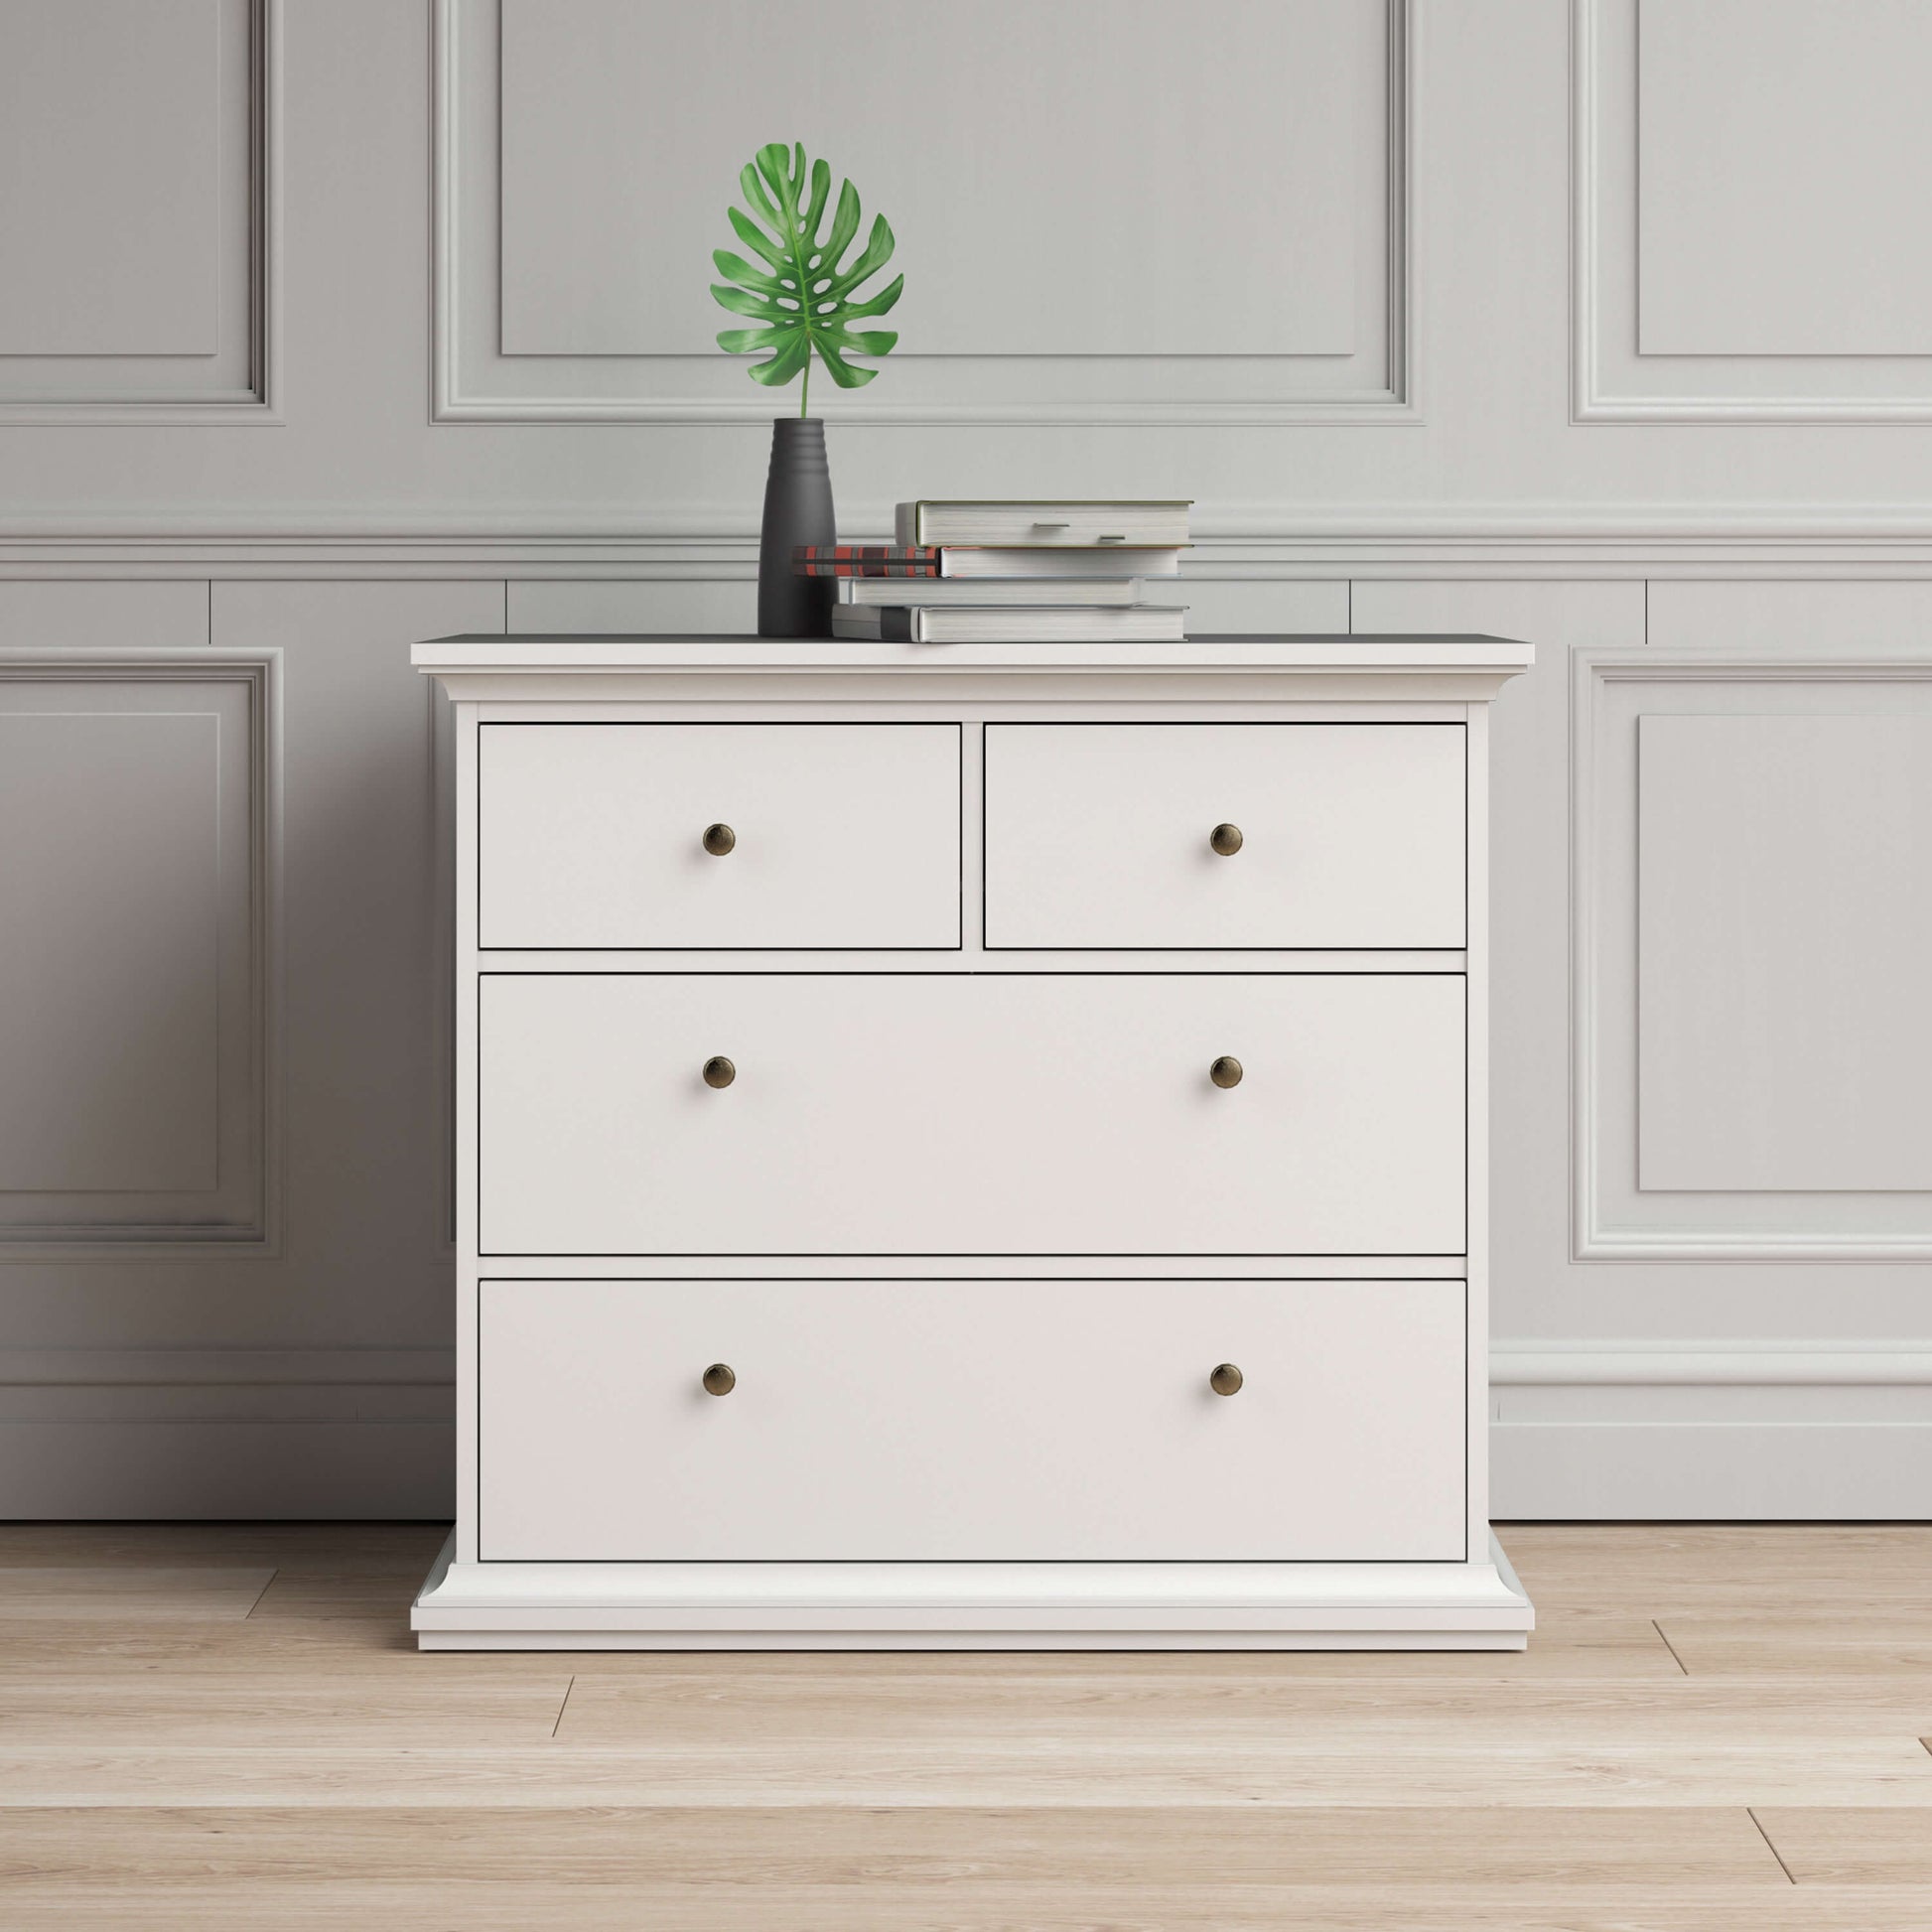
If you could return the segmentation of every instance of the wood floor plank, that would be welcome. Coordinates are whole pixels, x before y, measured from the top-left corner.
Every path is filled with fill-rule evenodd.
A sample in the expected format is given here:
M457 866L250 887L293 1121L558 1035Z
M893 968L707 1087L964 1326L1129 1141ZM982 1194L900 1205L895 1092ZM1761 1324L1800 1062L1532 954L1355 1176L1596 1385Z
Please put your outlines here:
M362 1747L337 1742L271 1749L242 1742L134 1745L0 1745L0 1806L165 1805L628 1806L1096 1806L1406 1807L1444 1805L1525 1807L1932 1806L1932 1759L1915 1739L1821 1738L1800 1748L1771 1744L1572 1747L1522 1742L1490 1748L1300 1745L1291 1736L1271 1746L1163 1742L1140 1751L1073 1738L1057 1749L870 1742L774 1747L732 1727L708 1746L563 1749L547 1744Z
M1131 1657L1066 1653L939 1653L884 1658L857 1653L711 1653L584 1652L421 1653L399 1614L306 1618L249 1616L245 1621L122 1627L104 1620L82 1625L55 1618L10 1621L0 1648L0 1683L53 1672L109 1678L169 1670L246 1673L313 1669L420 1676L425 1682L483 1663L496 1676L554 1675L558 1669L670 1683L728 1678L752 1687L800 1679L856 1685L936 1671L952 1687L1114 1677L1125 1671L1149 1685L1227 1680L1232 1670L1252 1685L1325 1681L1380 1684L1676 1681L1684 1674L1649 1620L1596 1618L1525 1653L1444 1652L1258 1652L1231 1665L1227 1654L1148 1653Z
M1826 1615L1852 1600L1863 1606L1922 1607L1932 1567L1932 1525L1752 1524L1568 1525L1501 1525L1498 1536L1538 1611L1571 1608L1652 1615L1702 1608L1729 1614L1755 1602ZM1848 1579L1857 1579L1857 1592L1848 1592Z
M386 1615L404 1625L433 1557L418 1562L404 1555L328 1570L312 1570L283 1565L251 1613L255 1619L363 1619Z
M500 1675L474 1664L440 1681L391 1672L379 1679L368 1673L148 1673L103 1684L98 1678L45 1673L8 1683L0 1700L0 1750L43 1745L146 1749L230 1744L295 1751L318 1744L436 1746L509 1744L550 1738L570 1683L569 1673L553 1666L548 1676Z
M453 1665L449 1682L460 1683L480 1668L498 1680L569 1675L573 1659L546 1651L428 1656L418 1650L409 1629L396 1618L249 1619L237 1621L145 1624L128 1629L103 1619L86 1623L23 1619L7 1623L0 1635L0 1707L11 1682L56 1676L85 1678L105 1691L121 1677L193 1672L235 1677L321 1672L333 1676L367 1674L380 1680L445 1681L436 1674Z
M63 1618L10 1618L0 1645L0 1687L12 1678L62 1672L105 1676L154 1670L353 1669L367 1663L392 1665L422 1660L411 1634L399 1618L366 1618L202 1621L129 1627L104 1619L81 1623ZM514 1669L532 1666L551 1673L570 1666L548 1653L504 1653L487 1661Z
M0 1885L22 1878L154 1886L218 1879L535 1880L561 1884L846 1884L877 1880L911 1886L996 1882L1068 1886L1223 1884L1788 1884L1784 1872L1742 1808L1546 1809L1533 1813L1486 1807L1372 1809L1090 1808L861 1809L852 1807L631 1808L283 1809L100 1808L0 1811Z
M955 1678L1003 1682L1089 1672L1102 1675L1126 1670L1149 1682L1238 1674L1255 1683L1328 1678L1354 1683L1398 1680L1511 1682L1539 1679L1624 1678L1674 1680L1684 1674L1651 1618L1570 1611L1541 1619L1528 1651L1389 1651L1167 1652L974 1651L872 1654L861 1652L567 1652L577 1668L608 1676L711 1675L724 1665L750 1680L845 1671L858 1678L895 1676L934 1667Z
M725 1726L767 1745L888 1739L971 1746L1083 1742L1095 1747L1271 1743L1291 1734L1301 1746L1503 1748L1766 1741L1797 1747L1810 1738L1884 1735L1909 1739L1932 1727L1932 1680L1881 1679L1846 1682L1828 1699L1802 1683L1705 1681L1678 1674L1658 1680L1366 1681L1258 1676L1236 1659L1215 1672L1167 1677L1116 1660L1086 1659L1075 1667L1006 1679L952 1673L935 1660L844 1660L831 1668L772 1677L728 1666L705 1673L611 1673L582 1658L558 1736L564 1744L707 1744Z
M0 1570L0 1620L102 1619L121 1625L181 1621L239 1621L247 1616L273 1579L273 1569L230 1566L158 1566L128 1562L110 1564L13 1567Z
M61 1669L108 1672L155 1669L346 1668L369 1659L413 1659L425 1674L464 1668L465 1658L418 1653L401 1600L359 1614L347 1596L353 1582L313 1616L251 1614L246 1620L127 1627L111 1618L78 1623L61 1616L10 1618L0 1653L0 1680ZM1238 1670L1257 1683L1326 1678L1349 1682L1677 1679L1683 1672L1650 1618L1568 1613L1549 1619L1527 1652L1255 1652L1239 1658ZM958 1652L881 1657L857 1653L673 1653L589 1651L486 1653L490 1670L505 1675L585 1668L604 1676L710 1677L727 1668L751 1682L843 1672L860 1681L930 1666L955 1679L1007 1683L1033 1677L1132 1671L1152 1683L1228 1675L1227 1653L1142 1653L1125 1660L1117 1654Z
M13 1932L369 1932L370 1927L400 1925L479 1932L1926 1932L1928 1896L1923 1888L1712 1886L1245 1886L1190 1882L1171 1886L910 1885L875 1879L842 1885L602 1885L512 1881L487 1884L232 1882L144 1893L131 1902L125 1887L26 1883L8 1888Z
M1932 1606L1919 1610L1869 1611L1854 1605L1830 1615L1790 1615L1771 1608L1746 1615L1717 1615L1705 1612L1670 1612L1661 1623L1662 1632L1690 1675L1702 1676L1748 1676L1796 1681L1864 1677L1932 1681Z
M371 1926L429 1926L478 1932L1925 1932L1925 1892L1792 1886L1771 1894L1756 1885L1636 1891L1622 1887L1258 1887L1193 1883L1156 1889L1123 1885L1062 1892L1032 1885L959 1885L948 1890L874 1882L861 1885L761 1885L751 1899L718 1885L493 1885L235 1883L170 1891L131 1904L117 1888L27 1884L10 1890L10 1901L32 1932L368 1932Z
M1932 1815L1857 1807L1801 1808L1768 1807L1757 1810L1759 1824L1798 1884L1921 1885L1927 1888L1927 1924L1932 1927Z

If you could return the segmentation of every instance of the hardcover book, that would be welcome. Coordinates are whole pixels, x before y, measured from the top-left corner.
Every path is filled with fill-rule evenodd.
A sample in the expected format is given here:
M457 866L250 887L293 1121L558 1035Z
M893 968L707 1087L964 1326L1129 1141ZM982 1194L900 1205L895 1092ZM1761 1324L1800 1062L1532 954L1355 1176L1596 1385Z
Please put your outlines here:
M1190 545L1127 546L1074 544L934 546L837 544L799 547L794 553L794 570L800 575L831 578L924 579L1096 578L1171 578L1178 575L1181 552Z
M1100 501L994 500L990 499L919 500L897 504L896 512L896 537L900 545L1185 545L1191 499Z
M838 607L915 605L920 607L1019 606L1042 607L1127 606L1142 602L1142 581L1131 577L1095 579L924 579L910 585L904 579L847 578L836 579L834 595Z

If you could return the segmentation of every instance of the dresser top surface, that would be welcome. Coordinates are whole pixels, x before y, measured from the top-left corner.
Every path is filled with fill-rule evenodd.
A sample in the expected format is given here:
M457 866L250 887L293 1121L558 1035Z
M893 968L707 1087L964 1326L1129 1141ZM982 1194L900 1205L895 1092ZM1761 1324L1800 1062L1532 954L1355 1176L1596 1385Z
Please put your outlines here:
M418 643L411 654L415 667L429 674L674 673L678 672L903 673L989 672L1005 674L1097 672L1301 674L1345 673L1450 673L1502 679L1530 668L1534 647L1525 642L1478 634L1304 634L1265 632L1212 633L1170 642L922 644L828 638L765 638L740 633L683 631L633 634L594 633L462 634Z

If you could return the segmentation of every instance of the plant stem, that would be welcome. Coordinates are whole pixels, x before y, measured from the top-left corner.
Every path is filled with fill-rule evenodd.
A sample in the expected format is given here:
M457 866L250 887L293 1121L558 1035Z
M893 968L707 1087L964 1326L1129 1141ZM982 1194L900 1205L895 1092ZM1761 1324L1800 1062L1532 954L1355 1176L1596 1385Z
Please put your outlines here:
M802 421L808 414L808 399L811 356L808 348L801 383L801 401L800 416Z

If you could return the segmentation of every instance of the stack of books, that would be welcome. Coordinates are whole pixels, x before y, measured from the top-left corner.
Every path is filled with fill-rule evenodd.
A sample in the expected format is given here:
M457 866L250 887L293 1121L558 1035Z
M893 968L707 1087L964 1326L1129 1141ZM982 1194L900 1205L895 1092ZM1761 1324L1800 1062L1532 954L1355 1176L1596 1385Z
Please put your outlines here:
M1184 636L1184 606L1148 598L1150 582L1175 581L1187 539L1188 501L920 501L897 505L895 544L811 546L795 552L795 567L802 575L834 579L833 636L923 643L1178 640Z

